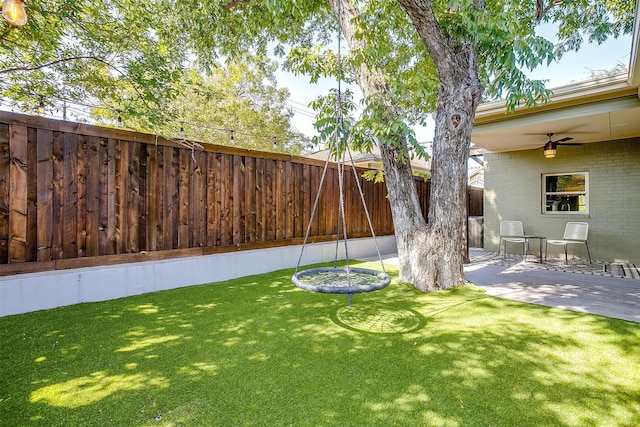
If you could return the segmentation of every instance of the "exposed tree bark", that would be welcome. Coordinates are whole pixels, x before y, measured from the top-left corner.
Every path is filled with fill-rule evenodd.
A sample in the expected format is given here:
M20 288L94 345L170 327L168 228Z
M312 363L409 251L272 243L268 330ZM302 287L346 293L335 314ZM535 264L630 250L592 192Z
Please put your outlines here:
M400 139L393 145L383 144L380 148L394 223L400 266L400 278L412 284L419 290L430 291L455 287L465 283L462 252L465 242L467 163L471 131L475 113L483 88L480 82L474 47L471 43L448 39L441 30L432 10L430 1L416 1L398 0L408 14L436 65L441 83L438 98L431 178L431 198L427 221L422 217L409 162L399 160L403 151L407 151L406 143ZM360 12L346 0L330 0L334 14L339 17L340 25L351 50L361 50L363 41L354 39L355 29L351 20ZM386 93L388 89L380 72L363 65L355 71L355 78L365 97ZM384 105L386 117L397 118L397 112L390 101Z

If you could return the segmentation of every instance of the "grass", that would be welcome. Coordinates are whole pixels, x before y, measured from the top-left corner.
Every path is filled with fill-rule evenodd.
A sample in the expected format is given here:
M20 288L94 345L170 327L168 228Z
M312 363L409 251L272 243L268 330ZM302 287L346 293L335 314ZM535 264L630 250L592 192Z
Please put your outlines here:
M449 291L423 294L396 280L386 290L354 296L354 306L349 310L346 296L309 293L291 286L289 270L225 282L0 318L0 426L316 426L323 425L356 426L640 426L640 324L493 298L471 285Z

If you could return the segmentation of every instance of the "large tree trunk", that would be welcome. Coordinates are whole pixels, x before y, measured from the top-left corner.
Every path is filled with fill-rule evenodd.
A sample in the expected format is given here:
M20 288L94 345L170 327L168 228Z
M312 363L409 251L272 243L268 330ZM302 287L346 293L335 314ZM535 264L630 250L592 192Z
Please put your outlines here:
M398 0L412 21L436 66L440 83L436 113L436 131L434 136L430 204L428 216L429 228L427 242L428 249L427 268L431 277L423 290L453 287L464 283L462 247L466 245L466 207L467 163L474 117L484 89L480 81L475 46L471 41L449 38L443 33L433 12L431 0ZM482 2L478 2L477 8L482 8Z
M433 152L430 207L427 222L422 215L408 158L406 144L400 136L394 145L382 144L380 148L397 241L400 266L400 278L423 291L451 288L465 283L462 250L465 243L467 160L471 129L477 102L482 91L472 50L455 53L450 49L445 51L448 64L440 68L438 58L434 57L441 79L441 86L436 115L436 132ZM363 48L363 41L354 38L355 28L351 21L359 12L348 0L330 0L334 13L339 19L341 27L350 49L355 51ZM387 94L388 89L380 72L363 65L355 71L355 78L365 97ZM423 37L418 24L425 11L420 11L415 20L413 15L415 11L406 7L404 3L409 3L412 7L429 6L431 2L401 2ZM385 106L384 117L398 118L393 104L389 101ZM441 50L449 48L446 44L441 42ZM431 56L440 53L429 49ZM437 23L431 13L432 21Z

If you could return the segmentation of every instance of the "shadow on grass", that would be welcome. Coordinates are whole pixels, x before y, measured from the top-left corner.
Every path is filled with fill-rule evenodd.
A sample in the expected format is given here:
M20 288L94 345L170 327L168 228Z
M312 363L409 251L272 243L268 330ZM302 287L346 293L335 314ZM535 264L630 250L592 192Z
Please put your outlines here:
M236 280L4 318L0 318L1 349L0 422L3 426L47 425L199 425L203 426L322 425L360 426L393 425L510 426L637 425L640 418L640 331L637 324L487 297L479 288L471 286L425 295L397 281L382 291L355 296L353 309L348 309L346 296L309 293L295 288L290 281L292 269Z

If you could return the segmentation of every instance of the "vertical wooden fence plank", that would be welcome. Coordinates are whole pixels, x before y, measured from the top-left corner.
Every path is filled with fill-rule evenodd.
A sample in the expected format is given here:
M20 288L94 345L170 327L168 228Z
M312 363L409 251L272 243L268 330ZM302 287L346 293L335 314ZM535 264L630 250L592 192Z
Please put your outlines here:
M108 229L108 219L109 215L108 206L109 161L108 150L108 141L103 138L98 138L97 144L98 178L98 183L97 206L98 210L97 217L97 237L98 255L106 255L109 250L109 242L107 237Z
M137 201L139 205L138 212L138 216L137 245L138 251L144 251L151 250L147 244L147 233L148 227L147 223L148 219L147 192L148 184L147 186L148 172L147 163L148 159L146 147L147 144L137 144L135 155L138 159L139 164L138 179L138 188Z
M174 249L178 247L178 234L177 229L179 196L178 191L179 161L179 155L176 148L168 147L163 147L163 187L166 192L163 198L163 216L164 250Z
M112 255L118 253L117 238L119 232L117 229L117 221L118 193L117 189L118 185L117 181L118 175L118 162L116 158L119 154L119 142L111 137L107 142L107 230L106 234L108 243L105 254Z
M214 193L215 207L213 213L214 217L213 222L215 232L214 241L216 246L221 246L222 244L223 233L224 209L225 205L224 196L224 191L222 187L224 179L224 168L223 154L217 153L213 155L214 168L215 170Z
M323 207L325 208L321 225L321 235L331 235L338 232L338 221L340 221L339 226L340 233L342 233L342 221L340 209L340 201L339 182L337 169L330 168L327 177L327 186L323 194Z
M232 213L233 217L233 244L243 244L244 236L245 217L244 206L245 199L243 194L244 190L245 177L244 175L245 171L244 160L242 156L233 155L233 160L233 209Z
M0 264L7 264L9 261L8 253L9 231L9 210L10 188L10 160L9 137L9 125L5 124L0 124Z
M77 183L78 167L78 152L77 135L66 131L63 135L63 148L64 152L63 169L63 192L62 196L63 212L63 259L77 258L77 213L78 187Z
M128 155L129 166L127 170L127 178L126 193L127 207L125 216L126 220L127 237L126 242L126 253L135 253L139 252L139 236L141 207L140 198L140 161L139 156L140 148L140 144L128 141L125 143L129 146Z
M275 168L276 170L275 161L268 159L266 160L265 181L266 198L265 200L266 222L266 241L272 241L276 239L276 218L275 197L276 199L275 190Z
M284 190L283 192L285 196L284 201L285 205L284 220L284 239L292 239L294 235L294 214L295 216L294 201L292 188L293 174L293 169L290 160L283 163L284 169Z
M52 259L53 225L53 187L54 183L53 166L53 132L50 130L38 129L36 139L37 169L37 261L48 261Z
M162 191L158 183L158 177L157 172L159 167L158 160L158 152L155 145L147 144L146 149L148 159L147 162L147 203L147 226L148 230L146 234L147 238L146 246L147 250L152 251L158 250L158 236L157 229L159 222L158 210L160 206L158 203L158 199Z
M185 149L179 149L180 168L179 171L179 208L178 231L178 248L189 248L189 213L190 209L189 202L189 169L191 160L189 151Z
M217 215L216 212L218 208L216 197L216 176L217 172L216 167L216 154L208 152L203 153L205 157L206 177L205 181L206 185L206 240L205 247L213 247L217 245L219 240L215 240L218 238L216 232L219 232L216 222Z
M126 178L127 174L128 146L126 142L117 140L114 147L114 155L115 165L114 170L115 174L114 183L114 234L113 238L114 244L114 254L120 254L125 252L126 230L125 218L126 206Z
M160 146L154 146L154 150L157 160L157 170L155 171L157 187L156 209L157 215L156 221L154 229L156 244L153 250L162 250L164 246L164 210L163 212L164 201L167 196L167 190L163 185L163 181L165 165L164 160L164 149Z
M82 257L86 256L87 217L86 181L88 172L87 169L87 137L83 135L77 135L78 153L76 181L77 189L77 218L76 241L78 257Z
M99 256L99 233L100 211L99 207L100 197L100 183L102 170L99 156L100 152L100 141L98 137L92 136L86 140L86 174L85 187L86 193L85 197L86 203L86 240L85 244L86 256Z
M195 152L195 169L193 173L194 203L193 243L193 247L203 247L206 243L207 230L206 223L207 198L206 173L206 153L202 151Z
M256 237L257 241L264 242L266 239L266 233L265 200L266 196L265 187L265 159L259 157L256 161L256 202L255 206L256 226Z
M275 182L276 186L275 190L276 200L276 233L275 240L281 240L286 237L287 194L286 177L284 163L281 159L275 162L276 166L276 171Z
M53 185L52 208L53 212L52 217L53 230L52 237L52 251L51 255L53 260L62 259L64 254L63 240L64 238L64 154L64 133L60 132L53 132L53 154L52 158L53 170Z
M256 173L255 168L256 158L248 156L245 159L245 219L246 217L245 226L245 242L256 242Z
M37 253L38 249L37 242L37 144L37 128L27 127L27 168L28 172L27 177L27 223L26 246L26 262L37 261Z
M318 211L313 212L313 209L315 202L318 189L318 183L316 179L316 174L317 166L305 165L304 168L304 183L305 181L304 192L305 196L304 201L305 206L304 210L305 228L305 234L308 229L309 231L309 236L318 236ZM313 218L310 217L313 213Z
M27 233L28 185L27 130L26 126L18 125L10 125L9 149L10 155L9 178L10 187L9 194L9 228L8 259L9 263L25 262L27 259Z
M233 168L233 155L223 155L224 163L224 168L225 178L223 186L225 205L224 214L223 241L223 245L229 245L233 244L233 234L234 230L233 217L234 207L235 203L233 190L234 186L234 180L235 176Z
M293 223L292 238L300 237L303 233L302 214L302 196L301 192L303 191L302 186L302 165L297 163L292 163L292 173L291 186L290 190L292 194L292 211Z

